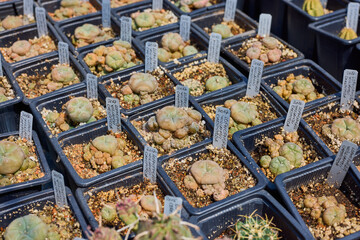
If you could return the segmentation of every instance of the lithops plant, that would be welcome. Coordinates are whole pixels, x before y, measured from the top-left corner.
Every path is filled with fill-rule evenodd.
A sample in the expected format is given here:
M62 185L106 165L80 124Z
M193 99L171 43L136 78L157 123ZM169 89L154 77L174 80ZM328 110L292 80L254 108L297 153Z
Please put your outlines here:
M49 15L56 21L67 19L78 16L80 16L92 13L97 11L91 3L87 1L75 0L62 0L60 3L61 6L52 13L49 12Z
M209 92L215 91L226 87L229 86L230 82L228 78L220 76L215 76L211 77L207 80L205 85L205 89Z
M304 2L302 8L305 11L310 15L314 17L318 17L324 15L324 9L320 0L304 0Z
M152 28L154 28L172 23L178 22L178 18L174 15L174 13L169 10L162 9L160 10L145 9L143 12L138 11L131 14L132 22L132 28L136 31L143 31Z
M13 142L6 141L2 140L4 141L0 141L0 174L13 174L21 168L23 164L26 157L26 156L24 152L20 146Z
M347 116L343 118L338 118L334 120L332 124L327 124L323 126L322 130L324 134L330 138L331 138L335 137L341 141L347 140L356 142L360 140L360 123L353 119L349 116Z
M351 28L344 27L340 32L338 36L343 39L346 40L350 40L354 39L358 37L357 33Z
M231 29L228 25L222 24L217 24L213 26L212 27L212 32L220 34L222 36L222 40L223 39L233 36L232 31L231 33Z
M91 44L103 41L108 40L114 37L114 34L112 30L108 28L101 29L97 26L92 24L87 23L76 28L74 34L71 38L73 43L75 47L82 47Z

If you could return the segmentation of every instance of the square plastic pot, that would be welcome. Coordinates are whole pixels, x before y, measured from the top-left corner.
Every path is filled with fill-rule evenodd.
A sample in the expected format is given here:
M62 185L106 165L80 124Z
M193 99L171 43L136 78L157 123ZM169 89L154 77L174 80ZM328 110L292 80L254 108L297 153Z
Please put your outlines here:
M342 82L343 74L344 69L352 69L359 66L358 61L359 60L352 57L355 53L356 44L360 42L360 36L352 40L347 40L341 39L338 35L342 28L346 26L346 13L343 13L331 19L327 19L310 24L309 27L313 32L316 38L318 61L319 65L320 65L331 74L339 81ZM357 32L358 36L360 33L360 27L358 27Z
M270 93L271 93L278 102L287 109L289 108L289 103L278 95L272 88L271 85L276 86L279 79L280 80L285 80L289 74L299 75L303 75L305 77L309 77L312 81L314 86L319 93L324 93L326 97L319 99L315 100L305 103L305 110L311 106L317 105L323 101L327 101L331 98L336 97L330 95L337 93L341 91L341 84L333 77L318 65L314 62L310 60L303 60L295 63L282 68L272 71L267 76L263 78L262 83L265 88Z
M285 34L286 35L285 31L287 22L285 20L287 16L287 9L285 5L283 0L271 0L273 1L265 0L258 0L259 2L260 13L267 13L272 15L272 17L271 32L277 36L285 40L286 40ZM258 20L259 16L257 16L254 20Z
M248 15L253 19L257 19L259 16L261 12L260 11L260 0L244 0L244 4L243 9L242 11Z
M96 26L101 27L102 23L102 16L101 11L93 14L75 18L70 19L64 22L58 22L54 25L56 29L59 33L64 42L65 42L69 45L69 49L76 57L80 51L88 50L89 49L94 48L107 42L108 41L103 41L91 44L81 47L75 47L72 42L71 36L74 35L76 28L80 27L85 24L92 24ZM112 30L115 35L114 39L120 35L120 28L112 15L111 17L111 26Z
M15 96L13 99L5 101L0 103L0 111L8 107L18 103L22 101L23 99L23 94L21 90L18 85L14 82L11 76L11 73L9 73L9 68L8 70L7 66L3 66L3 74L6 78L9 83L10 84ZM0 124L1 126L1 122L6 121L6 119L4 119L0 118ZM0 56L0 61L2 60L2 56Z
M255 167L256 165L253 160L245 159L242 154L238 151L232 143L228 141L227 145L227 149L231 151L238 159L242 166L247 168L252 175L256 182L255 186L247 189L236 194L228 197L223 200L211 203L210 205L201 208L197 208L191 205L184 195L181 192L165 171L162 165L167 162L170 158L179 160L180 161L188 157L199 158L196 154L209 152L205 147L212 144L212 138L195 145L189 149L185 152L174 154L170 157L162 159L159 163L158 167L158 171L160 175L171 189L175 196L182 198L184 208L192 215L202 215L206 214L211 211L217 210L222 206L228 203L232 203L236 200L243 197L259 191L265 188L265 181L264 176L259 173L261 170Z
M203 40L206 45L208 45L210 35L203 30L207 26L210 30L214 24L220 24L223 20L225 9L224 5L221 5L210 10L202 14L198 14L192 17L192 22L195 30L203 36L204 40ZM235 22L241 27L245 29L245 32L222 40L222 44L223 43L232 39L237 39L241 38L245 35L252 33L254 33L258 26L258 23L241 11L237 9L235 15Z
M54 10L60 9L61 5L61 0L43 0L38 4L42 7L45 8L47 17L48 19L53 25L57 23L58 22L64 22L75 19L79 19L83 17L84 15L66 19L58 21L55 21L49 14L49 13L53 13L56 11ZM98 1L94 0L89 0L89 1L97 11L101 11L101 5ZM89 14L85 14L87 15L85 16L90 16L95 15L95 13L91 13Z
M138 11L142 12L146 9L151 9L152 7L152 2L151 0L141 1L138 5L133 4L135 6L129 5L126 7L122 8L118 8L112 9L112 13L114 17L115 15L115 20L120 27L121 25L120 20L121 16L130 17L132 13L134 13ZM140 31L132 30L132 34L134 37L145 34L154 34L165 29L168 29L172 25L176 23L172 23L166 25L142 31ZM180 20L179 16L175 13L170 4L167 0L163 0L163 9L168 10L169 10L175 14L179 19L177 20Z
M41 209L49 202L55 203L55 197L53 189L48 189L38 193L34 193L30 195L12 200L13 201L4 202L0 203L0 217L1 227L5 228L14 220L27 214L29 214L29 209ZM87 226L83 214L82 214L76 201L69 188L66 187L66 195L69 206L76 219L80 225L82 232L83 237L86 237L85 233L88 233Z
M238 149L245 155L246 159L251 160L255 162L251 155L251 152L255 151L257 142L266 137L272 138L281 131L281 127L283 127L285 122L285 116L279 119L272 122L265 123L265 124L238 132L233 136L233 140ZM316 152L320 159L319 162L322 159L332 155L332 153L328 152L325 145L311 134L311 129L302 119L300 125L298 131L300 137L304 137L307 143L314 146ZM272 192L276 192L276 187L274 183L269 180L265 175L260 168L260 167L256 162L256 167L260 170L261 174L265 177L266 181L267 188ZM275 178L275 181L281 174ZM294 169L289 172L295 171ZM312 165L313 163L307 164Z
M299 239L306 240L311 238L311 235L304 231L300 225L280 203L264 190L252 194L232 202L225 203L217 209L214 210L200 216L194 216L190 218L190 222L199 226L202 231L202 235L203 239L214 239L234 224L237 220L243 218L240 216L250 215L254 212L264 218L272 219L272 223L274 223L277 228L281 229L278 236L282 239L293 239L291 240Z
M0 46L1 48L8 47L12 46L13 43L19 40L27 40L32 39L36 37L37 39L38 35L36 22L22 27L19 29L11 30L3 32L0 32L0 38L2 41L0 42ZM60 40L61 42L61 38L54 28L50 23L46 22L49 35L55 43L56 47L58 43ZM51 52L43 54L42 54L19 61L12 63L6 63L12 67L15 63L20 64L24 64L27 62L32 62L44 57L48 56Z
M306 58L308 58L316 61L317 58L315 54L316 52L315 36L308 27L309 24L323 19L328 19L337 15L345 12L348 1L346 0L328 0L327 7L329 10L333 10L334 12L318 17L313 17L303 10L302 11L303 0L283 0L287 7L287 41L298 49L305 54Z
M180 33L180 26L178 22L167 29L163 29L163 30L156 33L150 34L141 35L135 38L135 40L134 40L140 48L141 52L142 58L145 59L145 44L149 41L158 43L159 48L162 47L161 42L163 36L167 33L171 32L176 33ZM193 25L190 29L190 45L192 45L196 47L199 52L203 52L207 51L208 46L204 43L203 39L199 36L198 32L194 29L194 24L191 25ZM171 65L175 61L163 62L159 60L158 59L158 63L163 66L167 66ZM178 59L181 61L193 58L197 55L195 54L184 57Z
M108 130L105 118L104 120L99 121L95 124L91 126L88 126L82 129L76 129L70 133L65 133L54 142L54 147L57 153L60 158L60 163L66 170L67 178L71 178L75 186L71 186L72 190L78 187L87 187L98 182L103 181L114 176L125 173L129 171L142 165L142 160L137 161L112 170L98 175L94 177L86 179L87 178L81 178L74 168L70 161L68 159L63 150L64 147L75 144L89 143L92 140L99 136L106 135ZM125 122L122 122L122 130L134 144L136 146L143 152L144 147L138 139Z
M32 131L32 139L34 143L36 150L36 155L37 155L41 170L44 174L44 176L40 178L19 183L8 185L9 186L0 187L0 202L3 202L13 200L13 198L16 202L18 198L32 193L39 192L43 189L45 184L49 183L51 180L51 176L50 169L47 162L39 140L38 136L35 131ZM20 133L17 131L12 132L0 134L0 141L10 136L14 136Z
M222 52L224 53L226 59L229 59L230 63L234 64L234 66L239 67L244 71L242 72L249 72L250 68L247 63L229 51L230 50L237 50L241 47L243 42L244 42L248 39L256 37L257 33L252 33L254 34L249 34L244 37L240 40L240 39L236 40L232 40L228 41L224 44L222 48ZM273 71L298 61L304 59L304 55L297 49L292 46L288 43L284 41L276 36L272 34L270 34L270 36L275 38L280 42L292 50L297 54L297 57L293 59L286 60L286 61L275 64L269 66L265 66L263 72L263 76L269 73L267 72Z
M102 78L101 83L97 86L99 86L99 89L105 97L112 97L111 93L105 88L112 83L119 84L121 85L123 81L128 81L134 73L144 72L145 70L144 65L141 65L130 71L127 71L122 74L112 75L109 74ZM136 107L129 109L125 109L120 106L121 112L123 114L128 116L146 111L147 108L155 107L159 104L165 103L169 101L173 98L173 94L165 97ZM171 76L166 72L164 72L164 75L168 77L171 82L173 82L175 88L177 82L175 82Z
M7 0L9 1L0 2L0 5L13 4L15 4L19 2L23 2L20 0Z
M203 95L194 97L197 102L205 101L205 100L214 98L222 94L226 91L237 88L241 87L247 82L247 78L235 67L226 60L220 56L219 63L222 64L230 81L232 85L226 87L209 93L204 93ZM208 55L206 55L196 59L184 59L179 65L175 64L167 67L169 69L170 73L177 85L183 85L181 81L177 79L174 75L175 73L183 71L186 68L191 66L188 65L193 64L192 66L200 65L206 61Z
M93 51L96 47L92 45L93 47L88 48L81 51L79 51L79 54L77 58L80 63L83 67L84 71L87 73L92 73L88 65L85 63L84 59L87 54L93 52ZM140 64L123 70L117 71L98 77L98 81L100 82L104 81L104 78L109 78L118 76L123 74L126 75L126 73L135 71L136 68L140 66L144 66L144 64ZM136 42L132 41L132 47L135 51L137 57L141 59L144 63L145 59L142 57L139 46L137 46ZM103 45L107 47L113 46L113 42L120 39L116 38L111 40L103 42L102 44L98 45L98 46Z
M299 222L302 227L303 231L311 234L309 230L294 204L288 194L288 192L294 189L297 189L303 185L306 185L313 182L317 182L322 181L327 177L332 165L335 155L323 161L315 163L281 175L275 181L275 183L281 198L284 202L285 206L293 217ZM350 201L358 205L360 193L360 181L357 177L352 168L350 168L346 175L344 180L339 190L345 194ZM340 239L345 240L354 240L360 238L360 232L357 232ZM315 239L313 238L307 238L310 239Z
M39 76L43 75L47 75L51 73L51 67L55 65L59 64L58 51L48 54L48 55L33 61L29 61L25 63L16 63L13 65L13 69L6 69L11 79L24 96L22 100L24 104L28 105L37 98L30 99L25 96L20 87L16 79L18 77L24 73L30 75L40 74ZM86 74L81 66L71 54L69 54L70 65L78 76L81 82L86 79ZM66 92L75 86L79 85L83 85L83 83L78 83L80 84L75 84L62 88L41 96L52 96L56 95L61 92Z
M206 7L201 8L192 10L191 12L185 12L180 9L180 7L179 7L174 4L176 1L177 0L169 0L168 2L169 4L177 15L181 16L182 15L186 15L193 16L209 11L211 11L211 9L221 6L223 6L225 5L225 1L221 0L217 0L217 3L213 5Z

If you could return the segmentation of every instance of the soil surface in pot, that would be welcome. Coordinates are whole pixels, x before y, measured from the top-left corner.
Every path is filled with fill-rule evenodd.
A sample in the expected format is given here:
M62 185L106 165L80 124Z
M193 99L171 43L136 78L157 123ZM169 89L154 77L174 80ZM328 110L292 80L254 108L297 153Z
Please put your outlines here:
M214 32L215 33L219 33L222 37L222 39L224 39L241 34L245 32L246 30L245 28L237 24L236 22L232 21L223 21L220 23L211 25L211 27L204 27L203 30L209 35Z
M15 95L14 90L13 90L11 85L8 80L5 76L0 76L0 103L3 102L10 100L15 98Z
M100 26L101 27L91 24L87 23L76 28L74 34L70 36L68 35L71 39L73 45L77 48L83 47L92 44L104 41L111 39L115 37L115 34L112 28L104 28Z
M177 23L178 19L177 17L172 11L164 9L158 10L148 9L146 9L142 11L138 10L138 11L131 14L130 16L132 19L132 29L135 31L144 31L149 29L158 27L166 25L173 23Z
M187 1L181 0L171 0L170 2L180 9L182 11L186 13L189 13L195 10L211 6L222 2L222 0L191 0Z
M60 8L55 10L54 12L50 12L48 13L52 18L54 21L58 21L68 19L74 17L86 15L92 13L97 12L96 8L89 2L88 1L74 0L62 0L60 3Z
M115 8L124 6L135 3L143 1L144 0L111 0L111 8Z
M3 31L12 29L27 25L31 23L34 23L35 21L34 17L30 17L22 15L16 15L18 16L10 15L9 15L4 18L0 20L0 32Z

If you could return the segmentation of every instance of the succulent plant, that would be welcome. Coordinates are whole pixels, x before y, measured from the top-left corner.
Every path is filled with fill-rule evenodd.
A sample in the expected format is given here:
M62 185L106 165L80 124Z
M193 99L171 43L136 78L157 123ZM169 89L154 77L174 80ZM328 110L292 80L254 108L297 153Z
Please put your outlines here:
M122 239L120 235L115 229L106 227L100 226L93 232L92 231L90 235L88 235L89 240L120 240ZM51 238L50 240L52 240Z
M128 85L129 85L132 91L139 94L140 93L153 93L158 87L158 83L156 79L153 75L146 73L134 73L130 78Z
M291 169L290 161L285 158L286 157L279 156L274 158L273 158L270 163L269 168L272 173L276 176L283 173L290 171Z
M138 206L132 199L128 198L124 198L124 199L119 200L116 207L119 218L127 225L133 224L134 223L139 220L138 219L137 215L138 209L137 205ZM134 230L136 230L138 228L135 226Z
M351 118L352 117L346 116L348 117L335 119L331 125L324 125L322 130L325 135L333 134L334 135L341 140L358 141L360 140L360 124Z
M320 0L304 0L304 2L302 8L305 11L310 15L316 17L318 17L324 15L324 9L322 5Z
M101 34L101 31L99 27L95 25L86 23L86 24L76 28L74 34L76 39L81 39L87 42L93 42L95 38Z
M117 216L117 214L116 207L112 205L106 204L106 206L105 204L101 210L101 213L102 219L108 222L112 222Z
M210 92L218 90L226 87L229 86L229 79L225 77L219 76L215 76L211 77L207 80L205 85L205 89Z
M139 28L143 28L152 27L155 23L156 20L152 13L146 12L142 12L135 18L135 22L136 24Z
M17 16L9 15L3 19L1 23L2 23L2 27L7 30L19 27L23 25L23 20L21 16Z
M232 31L231 33L231 28L228 26L224 24L217 24L212 27L212 32L220 34L222 36L222 40L223 39L233 36Z
M26 156L22 148L15 143L13 142L2 140L4 141L0 141L0 174L12 174L19 170L23 164L24 161Z
M294 92L298 93L299 94L307 95L311 93L312 92L314 92L315 88L311 81L308 79L297 79L293 84L293 88Z
M274 49L273 49L269 51L268 50L267 56L269 61L273 63L275 63L279 61L280 61L282 54L281 50L276 48Z
M158 111L156 114L156 120L160 128L174 132L179 129L185 127L188 121L188 115L185 110L172 106L166 106Z
M169 33L164 34L161 40L162 47L167 50L172 52L176 52L177 51L181 48L183 48L185 44L182 38L178 33L171 32Z
M358 37L357 33L351 28L344 27L340 32L338 36L343 39L346 40L350 40L354 39Z
M158 48L158 59L163 62L167 62L170 61L171 57L171 53L166 50L163 48Z
M271 160L272 160L271 156L267 155L265 155L260 158L260 163L261 167L268 168L269 168Z
M152 216L154 212L155 214L157 211L157 206L160 210L162 207L160 200L155 197L151 195L146 195L142 197L140 201L140 204L143 210L147 211L151 217ZM155 201L156 199L156 203Z
M246 56L250 58L251 60L255 59L259 59L259 58L261 54L261 49L257 47L250 47L246 52Z
M198 53L198 51L194 46L190 45L188 46L186 46L183 50L183 55L186 56L192 55Z
M303 162L304 158L303 157L303 151L300 146L297 145L297 144L290 142L288 142L286 143L280 147L279 152L280 156L285 157L290 163L290 164L296 168L300 167Z
M248 124L255 120L258 116L258 114L256 105L251 104L244 102L238 102L234 104L233 104L230 109L231 111L231 118L232 118L238 123Z
M118 51L113 51L106 55L105 60L106 65L108 65L111 69L116 70L122 67L125 63L126 62L122 54Z
M47 239L48 233L48 227L40 218L33 214L30 214L25 216L17 218L11 222L9 226L6 229L4 235L4 239L6 240L23 239L30 239L43 240Z
M28 51L29 52L31 47L31 43L29 41L25 40L19 40L15 42L14 42L12 46L11 47L12 52L13 52L21 56L25 55Z
M80 123L89 121L92 116L94 111L93 107L91 103L87 98L83 97L75 97L66 103L66 112L69 117L72 121L76 123Z
M67 7L75 7L80 5L81 1L79 0L62 0L60 4L62 5L60 6Z
M54 81L66 83L70 82L75 80L76 76L75 72L73 70L70 66L64 65L59 65L54 68L53 68L51 72L52 80Z
M262 42L262 43L266 48L271 49L276 49L278 47L279 43L279 42L276 38L272 37L264 37L261 42Z
M104 135L102 136L96 137L92 142L93 146L100 151L108 153L112 155L114 155L116 150L118 146L118 143L115 137L111 135Z

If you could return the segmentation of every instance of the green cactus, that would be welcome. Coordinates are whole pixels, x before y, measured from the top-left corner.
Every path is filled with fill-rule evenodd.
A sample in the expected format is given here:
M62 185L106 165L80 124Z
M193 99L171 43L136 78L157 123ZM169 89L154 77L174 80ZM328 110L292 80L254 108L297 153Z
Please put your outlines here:
M272 156L267 155L265 155L261 157L260 162L261 167L265 168L269 168L271 160L272 160L271 157Z
M166 106L158 111L156 114L156 121L160 127L160 128L174 132L179 129L183 128L187 124L188 120L188 115L185 110L172 106Z
M335 224L339 224L345 220L346 215L346 211L345 206L340 204L340 206L332 206L327 208L323 213L323 220L325 224L329 226L333 226Z
M279 152L280 156L285 157L290 163L290 164L296 168L300 167L303 162L304 158L303 157L303 151L300 146L299 146L296 144L291 142L287 142L282 146L280 147Z
M183 50L183 55L186 56L192 55L198 53L198 51L194 46L190 45L188 46L186 46Z
M287 172L291 170L290 162L284 157L280 156L273 158L270 163L269 168L272 173L276 176L283 173Z
M333 134L342 140L356 141L360 141L360 124L354 120L350 117L347 117L343 118L339 118L334 120L331 126L331 130Z
M264 46L269 49L276 49L278 47L279 43L279 42L276 38L272 37L264 37L261 41Z
M22 148L15 143L3 140L4 141L0 141L0 174L12 174L19 170L23 164L24 161L26 156Z
M69 66L59 65L61 66L56 66L56 67L52 69L51 74L53 82L54 81L66 83L70 82L75 80L76 76L76 75L72 68Z
M140 93L152 93L156 91L158 87L158 83L156 79L153 75L146 73L134 73L130 78L128 85L129 85L132 91L139 94Z
M80 5L80 0L62 0L61 2L61 6L64 7L68 7L66 8L78 6Z
M83 97L76 97L67 102L66 107L66 112L69 117L73 122L78 123L87 122L92 116L94 111L93 107L91 103L87 98Z
M120 235L115 229L106 227L100 226L93 232L91 232L91 234L87 236L89 239L90 240L120 240L122 239Z
M25 239L28 240L44 240L47 238L48 232L48 228L49 228L40 218L35 215L31 214L30 214L23 217L20 217L11 222L9 226L6 229L4 235L5 240Z
M138 221L137 212L137 206L138 206L134 201L129 198L124 198L117 202L116 209L117 209L118 217L127 225L133 224L134 223ZM137 226L135 226L134 229L135 231L137 228Z
M324 9L322 5L320 0L304 0L304 2L302 8L305 11L310 15L314 17L318 17L324 15Z
M222 182L224 182L224 177L223 170L215 161L207 160L201 160L196 162L191 166L190 171L191 174L194 178L198 184L216 184Z
M131 43L130 43L126 41L121 40L117 40L113 42L114 47L115 46L119 46L127 49L131 49L132 48Z
M4 94L0 94L0 103L3 102L7 101L8 99Z
M182 47L184 47L185 44L180 34L171 32L169 33L164 34L161 40L161 43L163 48L172 52L176 52L177 51Z
M206 82L205 86L206 90L210 92L218 90L226 87L229 86L230 81L229 80L228 78L220 76L214 76L210 78L209 78Z
M156 20L152 13L145 12L141 12L135 19L135 24L140 28L145 28L152 27L155 23Z
M1 23L3 28L7 30L19 27L23 25L23 19L19 16L8 15L8 16L3 19Z
M230 109L231 111L231 116L237 123L248 124L255 120L258 116L259 115L257 111L257 106L255 105L244 102L238 102L234 104L233 104Z
M192 2L194 8L199 9L204 7L212 5L209 3L209 0L193 0L193 4Z
M344 27L340 32L338 36L343 39L346 40L350 40L354 39L358 37L357 33L351 28Z
M86 23L86 24L76 28L74 34L76 39L81 39L86 41L87 42L93 42L95 38L99 36L101 33L101 31L99 27L95 25Z
M133 104L138 105L140 101L140 97L138 95L134 94L127 94L129 95L124 95L124 101L128 103L132 103Z
M101 214L102 218L103 219L108 222L112 222L117 216L117 214L116 207L112 205L106 204L106 206L105 204L101 210Z
M119 68L123 67L126 62L122 54L118 51L113 51L106 55L105 60L106 65L107 65L114 70L121 69Z
M114 136L110 135L105 135L97 137L92 141L93 146L100 151L108 153L111 155L114 155L118 145L117 139Z
M217 33L218 33L222 36L222 40L223 39L233 36L233 35L229 26L222 24L217 24L212 27L212 32Z
M158 48L158 59L163 62L167 62L170 61L171 57L171 53L166 50L167 49L162 48Z
M307 79L299 79L295 81L293 85L293 90L298 94L307 95L315 91L315 88L311 81Z

